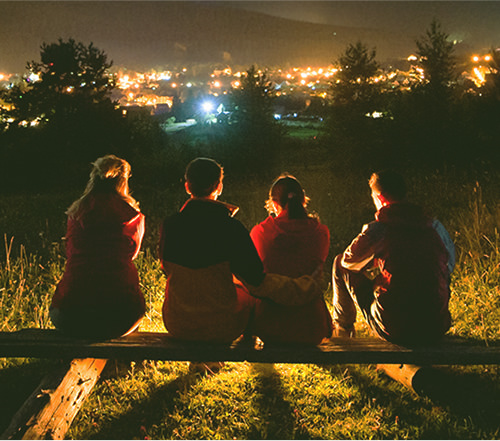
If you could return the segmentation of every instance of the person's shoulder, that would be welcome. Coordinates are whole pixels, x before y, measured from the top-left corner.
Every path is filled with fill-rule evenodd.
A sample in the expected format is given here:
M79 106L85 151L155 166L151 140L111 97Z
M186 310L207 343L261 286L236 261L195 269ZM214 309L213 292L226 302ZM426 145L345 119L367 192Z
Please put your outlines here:
M259 228L263 229L268 228L274 225L276 221L274 217L273 216L269 216L264 219L264 220L257 224L254 228L258 227Z
M329 231L329 229L327 225L321 222L319 218L315 216L310 216L308 219L308 220L311 224L316 226L316 227L322 231Z
M250 234L253 236L259 234L263 234L264 232L268 231L273 228L274 224L274 219L272 216L268 216L268 217L251 228Z
M117 194L96 194L98 195L92 195L89 205L88 203L89 209L81 218L91 222L101 219L108 219L108 221L126 223L138 216L140 212L130 205L130 204Z

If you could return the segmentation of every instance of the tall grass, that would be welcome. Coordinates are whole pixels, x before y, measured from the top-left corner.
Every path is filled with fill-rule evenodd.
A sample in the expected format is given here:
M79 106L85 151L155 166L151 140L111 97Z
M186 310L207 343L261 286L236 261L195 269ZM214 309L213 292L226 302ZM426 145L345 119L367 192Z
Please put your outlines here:
M462 215L459 220L458 249L457 270L453 278L451 310L455 320L454 332L487 341L500 338L500 235L499 231L500 221L500 202L487 204L483 201L482 188L476 183L469 204L469 210Z
M56 248L52 249L52 258L44 262L35 254L27 254L23 245L19 245L19 252L17 257L12 258L12 250L14 243L14 238L8 238L4 235L4 242L6 259L0 263L0 331L13 331L29 327L44 328L50 327L48 312L50 301L56 285L62 274L64 261Z

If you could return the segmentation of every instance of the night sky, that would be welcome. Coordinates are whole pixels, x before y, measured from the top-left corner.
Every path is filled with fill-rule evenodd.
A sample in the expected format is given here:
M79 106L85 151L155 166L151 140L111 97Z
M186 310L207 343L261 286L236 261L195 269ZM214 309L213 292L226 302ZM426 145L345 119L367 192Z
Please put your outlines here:
M115 65L136 69L158 69L193 63L218 63L234 65L247 65L254 63L261 65L325 65L334 61L347 44L360 39L370 46L376 48L379 61L402 59L415 51L415 39L424 34L433 17L438 18L451 38L461 42L457 48L465 52L484 51L500 45L500 1L401 2L395 1L287 1L185 2L163 1L96 2L74 1L0 1L0 72L23 73L27 61L39 59L39 45L71 37L87 44L91 42L106 52Z

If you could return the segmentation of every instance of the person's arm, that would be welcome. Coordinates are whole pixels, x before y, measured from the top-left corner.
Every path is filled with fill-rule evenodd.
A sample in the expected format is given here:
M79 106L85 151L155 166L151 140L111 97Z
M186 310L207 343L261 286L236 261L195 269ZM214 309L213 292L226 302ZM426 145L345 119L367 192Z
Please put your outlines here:
M240 280L251 285L256 286L260 285L264 279L264 270L263 265L255 246L247 230L240 222L235 220L231 225L232 230L231 239L232 237L230 264L232 273L236 275Z
M307 304L323 295L323 292L312 276L304 276L297 278L289 278L291 277L275 274L265 274L263 281L257 286L251 285L245 282L245 285L251 294L257 298L268 299L276 303L289 306L298 306Z
M260 258L263 259L264 251L264 233L263 228L261 224L257 224L252 228L250 232L250 236L255 247L258 253Z
M235 253L231 262L231 267L232 271L245 285L251 294L256 297L269 299L276 303L290 306L307 304L323 294L319 286L311 276L303 276L299 278L291 278L286 276L275 274L265 274L261 260L247 230L238 222L235 226L234 236L235 240L234 247Z
M145 230L145 216L141 213L136 213L138 214L126 223L124 229L124 233L131 239L133 246L132 261L138 256L140 249Z
M321 229L320 248L319 252L321 260L325 262L328 256L330 245L330 233L328 228L325 224L320 226Z
M357 272L360 272L364 269L372 262L375 257L377 246L379 242L378 239L381 235L381 225L377 222L371 222L363 227L362 231L352 242L344 252L342 257L341 264L346 269Z
M447 264L449 273L450 275L453 271L455 266L456 261L455 252L455 247L453 242L448 232L442 223L438 220L434 219L432 223L433 227L439 235L447 251L448 255L448 260Z

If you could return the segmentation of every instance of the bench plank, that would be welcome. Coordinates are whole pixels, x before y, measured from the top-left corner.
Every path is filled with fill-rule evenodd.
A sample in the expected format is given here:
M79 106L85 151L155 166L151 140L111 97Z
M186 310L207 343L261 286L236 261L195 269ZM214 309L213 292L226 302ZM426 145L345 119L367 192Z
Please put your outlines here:
M230 345L180 341L170 338L167 333L147 332L136 332L125 337L104 341L95 341L69 338L55 330L43 329L26 329L12 333L0 332L0 357L69 358L94 358L130 360L207 361L278 363L354 364L388 364L447 365L500 364L500 347L497 342L488 346L483 342L454 338L448 338L438 345L413 348L407 348L393 344L377 338L332 338L328 344L318 346L306 345L267 345L255 348L243 345Z

